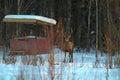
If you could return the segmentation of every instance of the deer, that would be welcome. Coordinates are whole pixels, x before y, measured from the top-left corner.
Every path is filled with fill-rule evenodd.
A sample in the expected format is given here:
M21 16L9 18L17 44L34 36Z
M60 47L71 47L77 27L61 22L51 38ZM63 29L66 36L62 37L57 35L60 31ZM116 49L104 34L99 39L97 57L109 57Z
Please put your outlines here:
M66 34L68 35L65 34L63 42L63 48L62 46L64 53L65 51L64 63L66 59L66 54L68 51L69 55L69 62L73 62L73 51L74 45L72 41L70 41L71 35L72 34Z

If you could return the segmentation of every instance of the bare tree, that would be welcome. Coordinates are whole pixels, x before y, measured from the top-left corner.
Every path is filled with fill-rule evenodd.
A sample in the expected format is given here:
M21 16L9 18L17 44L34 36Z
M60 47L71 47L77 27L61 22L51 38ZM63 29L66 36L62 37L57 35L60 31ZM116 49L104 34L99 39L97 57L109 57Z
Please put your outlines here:
M98 63L98 32L99 34L98 29L98 0L96 0L96 63Z
M90 47L90 34L89 36L90 32L90 28L91 16L91 0L89 2L89 7L88 20L88 24L87 37L88 41L87 48Z

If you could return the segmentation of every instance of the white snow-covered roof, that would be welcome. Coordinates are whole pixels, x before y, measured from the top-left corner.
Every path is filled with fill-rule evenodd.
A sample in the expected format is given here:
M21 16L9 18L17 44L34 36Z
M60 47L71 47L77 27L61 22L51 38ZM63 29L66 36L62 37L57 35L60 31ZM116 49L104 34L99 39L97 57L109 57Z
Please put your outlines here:
M56 25L56 20L54 20L54 19L41 16L33 15L6 15L3 20L3 22L17 22L26 23L30 23L34 24L34 23L46 25L52 25L50 24L55 25Z

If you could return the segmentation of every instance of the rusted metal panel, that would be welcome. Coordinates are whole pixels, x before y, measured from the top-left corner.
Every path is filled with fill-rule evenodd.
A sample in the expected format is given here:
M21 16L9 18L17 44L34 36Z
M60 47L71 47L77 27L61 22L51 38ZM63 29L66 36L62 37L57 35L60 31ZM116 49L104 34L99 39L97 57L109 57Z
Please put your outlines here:
M24 51L25 53L23 54L29 54L27 55L32 54L45 54L50 52L50 40L46 38L28 38L24 39L12 39L10 42L10 48L12 52L15 51Z
M46 38L41 38L43 39L38 39L37 42L37 48L38 54L39 52L42 53L49 53L50 51L50 40Z

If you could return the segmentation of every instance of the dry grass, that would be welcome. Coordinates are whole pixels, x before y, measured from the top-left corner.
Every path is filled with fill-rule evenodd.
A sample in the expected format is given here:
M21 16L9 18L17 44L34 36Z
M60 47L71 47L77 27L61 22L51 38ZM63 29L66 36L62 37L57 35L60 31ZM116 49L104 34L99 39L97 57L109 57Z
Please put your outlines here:
M48 63L49 61L49 72L51 80L54 80L55 73L54 64L54 53L51 53L49 56Z

